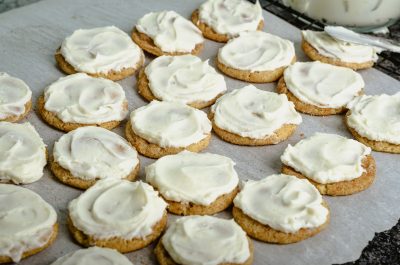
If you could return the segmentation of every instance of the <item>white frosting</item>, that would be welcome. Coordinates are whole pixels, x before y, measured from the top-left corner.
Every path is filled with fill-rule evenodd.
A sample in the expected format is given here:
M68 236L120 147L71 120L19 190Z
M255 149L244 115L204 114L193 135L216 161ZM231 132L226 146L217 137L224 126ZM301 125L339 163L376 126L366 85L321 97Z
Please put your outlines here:
M127 107L127 103L124 90L119 84L110 80L102 78L95 78L83 73L77 73L59 79L46 88L44 93L45 103L45 109L56 114L57 117L64 122L69 122L86 124L97 123L102 123L110 121L119 121L124 119L128 112Z
M94 185L83 193L77 198L70 202L69 207L69 215L75 227L86 234L99 239L107 239L115 237L123 238L129 240L135 238L141 238L145 237L153 232L152 227L162 219L167 205L164 200L159 197L157 192L149 185L140 181L136 182L108 178L99 181Z
M143 58L143 53L141 50L126 33L114 26L109 26L90 29L79 29L75 31L63 41L60 51L63 56L68 63L73 66L75 70L93 74L100 73L107 73L111 71L120 71L126 68L134 68Z
M177 102L153 101L145 106L139 108L133 111L130 116L130 119L133 132L151 143L154 143L162 147L186 147L202 140L210 134L211 130L211 123L204 112Z
M317 189L307 180L297 178L293 176L281 174L276 174L257 181L251 180L247 181L234 200L235 206L239 208L247 215L253 219L276 230L288 233L294 233L303 228L315 228L323 224L327 221L329 210L322 205L322 197Z
M306 41L322 55L328 57L340 60L344 62L355 63L362 63L372 61L376 62L378 58L376 48L369 46L351 43L335 39L323 31L320 32L316 31L306 30L302 31L302 35L305 41Z
M257 30L259 23L263 21L262 10L259 1L254 4L244 0L208 0L201 5L199 9L199 15L200 21L206 24L219 34L226 34L229 36L235 36L244 31L253 31Z
M113 249L107 248L93 247L85 249L80 249L74 252L69 253L58 259L50 265L133 265L128 258L117 251Z
M6 73L0 72L0 119L5 119L11 116L18 116L22 115L26 111L25 106L31 99L32 93L26 83L20 79L10 76Z
M317 133L312 136L302 140L293 146L289 144L281 157L282 162L316 182L324 184L352 180L361 176L365 171L362 165L362 161L366 156L371 154L370 148L354 140L345 138L345 137L333 134Z
M0 182L8 182L10 181L17 184L24 184L31 183L40 179L43 175L43 169L47 162L46 159L46 146L40 136L35 129L30 123L25 123L21 124L5 122L0 122Z
M81 127L68 133L63 135L54 145L53 153L55 162L56 162L65 169L69 170L73 176L85 180L109 178L114 178L121 179L127 177L135 168L139 162L136 150L122 137L104 128L91 126Z
M372 96L368 96L364 95L356 98L351 102L347 106L351 112L351 115L347 117L347 122L349 126L358 132L358 134L371 140L379 141L383 141L395 144L400 144L400 91L394 95L388 95L384 94Z
M259 71L271 71L290 65L295 56L294 46L292 42L271 34L260 31L255 31L251 32L241 32L238 37L230 40L226 45L219 49L218 56L218 61L225 65L236 69L254 72Z
M233 90L233 91L222 96L217 101L212 107L212 111L214 114L214 123L220 128L238 135L255 139L262 139L273 135L276 130L287 124L300 124L302 120L301 116L296 111L292 102L288 101L286 95L282 94L278 94L258 89L254 85L249 85L242 88Z
M238 184L239 181L238 176L234 168L235 163L230 158L216 154L206 153L195 153L183 150L180 154L164 156L146 168L146 181L150 183L161 193L163 197L169 200L186 203L191 203L203 205L209 205L216 200L219 196L232 192Z
M239 225L232 220L227 220L210 216L187 216L179 219L170 225L161 240L164 247L175 262L180 264L201 265L236 264L244 263L250 256L249 243L246 234Z
M42 199L39 195L28 189L13 185L7 184L0 184L0 256L10 257L15 262L19 262L24 252L44 246L49 240L53 232L53 227L57 220L57 215L53 207Z
M351 69L323 63L317 61L313 62L298 62L288 67L284 73L284 79L288 90L294 94L300 101L322 108L338 108L343 107L360 93L365 84L361 75Z
M149 86L154 96L160 100L181 102L186 104L196 102L205 102L213 99L220 94L226 91L226 86L224 78L221 74L217 73L215 69L208 64L208 60L204 61L197 57L192 55L184 55L180 56L162 56L155 59L145 68L145 73L149 81Z
M191 52L197 44L203 43L204 40L201 32L194 24L174 11L163 11L159 12L151 12L140 18L135 28L140 32L145 34L153 39L155 45L159 47L164 52Z

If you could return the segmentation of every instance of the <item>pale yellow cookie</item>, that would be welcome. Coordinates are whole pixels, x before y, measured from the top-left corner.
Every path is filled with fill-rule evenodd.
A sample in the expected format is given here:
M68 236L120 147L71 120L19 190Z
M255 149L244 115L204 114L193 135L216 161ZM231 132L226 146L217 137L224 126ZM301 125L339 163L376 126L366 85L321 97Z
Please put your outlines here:
M4 119L0 119L0 121L12 122L16 122L21 120L26 117L26 115L30 112L32 104L32 101L30 100L24 105L25 109L25 110L23 114L16 116L18 115L9 116Z

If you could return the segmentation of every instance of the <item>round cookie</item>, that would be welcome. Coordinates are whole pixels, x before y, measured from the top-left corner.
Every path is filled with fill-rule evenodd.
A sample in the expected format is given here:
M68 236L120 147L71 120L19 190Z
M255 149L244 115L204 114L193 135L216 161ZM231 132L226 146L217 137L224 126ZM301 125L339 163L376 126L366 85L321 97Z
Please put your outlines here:
M219 49L216 61L217 68L227 75L233 78L249 82L260 83L273 82L279 79L282 75L285 68L296 61L294 46L292 42L271 34L260 31L254 31L250 32L241 32L238 37L230 40L226 45Z
M47 123L60 130L67 132L83 126L97 126L109 129L115 128L125 118L128 113L128 103L126 99L124 90L119 84L107 79L101 78L95 78L83 73L77 73L59 79L46 88L43 96L40 96L37 103L38 107L38 111L41 116Z
M139 162L136 150L122 137L106 129L98 127L86 126L77 129L65 134L54 144L53 153L53 158L50 163L50 168L53 173L61 182L74 187L82 189L86 189L93 185L100 179L108 178L123 179L133 181L136 177L139 170Z
M321 194L335 196L355 194L366 189L374 182L376 171L375 159L371 156L371 149L368 147L356 141L338 135L321 133L316 133L310 137L302 140L294 146L288 145L281 158L283 164L282 173L295 176L299 178L304 178L308 180L318 189Z
M180 56L161 56L155 59L140 71L137 84L137 89L139 94L149 101L155 100L180 102L199 109L207 107L213 104L219 96L220 96L227 90L224 78L221 74L217 73L215 69L208 64L208 61L203 61L198 57L191 55L182 55Z
M174 222L167 230L157 245L154 251L157 259L161 265L198 264L240 265L248 265L252 264L254 257L254 249L252 241L248 238L243 230L232 220L227 220L209 216L191 216L181 218ZM186 232L191 230L191 234Z
M115 80L120 80L132 75L144 64L144 55L141 49L134 43L127 34L114 26L104 27L89 29L80 29L75 31L68 37L64 40L60 48L56 51L55 56L56 61L61 70L68 74L73 74L79 72L85 73L94 77L100 77Z
M0 210L5 217L0 219L0 263L5 263L18 262L23 259L38 253L42 251L52 244L56 237L58 232L57 215L53 207L42 199L39 195L28 189L13 185L5 184L0 184L0 195L2 199Z
M378 59L377 51L374 47L350 43L335 39L326 33L316 31L306 30L302 32L302 42L301 46L305 54L312 60L339 66L346 67L356 70L371 68Z
M0 92L1 96L0 109L0 121L15 122L22 120L29 112L31 108L32 103L31 99L32 93L27 84L22 80L11 76L6 73L0 72Z
M215 133L223 140L234 144L254 146L263 145L276 144L287 139L295 130L302 121L301 116L295 111L293 103L289 101L285 95L279 95L275 93L260 90L252 85L235 90L220 97L212 107L209 116Z
M230 158L215 154L207 153L195 153L183 150L180 154L164 156L152 164L146 167L146 181L158 190L168 204L168 208L169 212L180 215L210 215L222 211L230 206L238 191L238 187L239 179L234 168L235 163Z
M206 38L219 42L226 42L233 37L237 36L240 32L249 31L262 30L264 25L263 21L261 4L257 1L255 4L242 0L233 0L229 1L219 0L208 0L192 13L191 20L202 32Z
M272 243L283 244L295 243L315 235L325 228L329 222L329 210L326 203L317 189L308 181L304 179L299 179L294 176L280 174L272 175L257 181L250 180L246 182L234 200L234 205L232 214L235 220L246 232L250 236L258 240Z
M140 181L136 182L108 178L99 181L75 199L69 203L68 227L75 240L80 244L87 247L94 246L112 248L124 253L140 249L145 247L158 238L162 234L167 222L166 203L159 197L157 192L149 185Z
M159 12L151 12L141 17L133 30L131 36L134 42L147 52L156 56L167 55L176 55L191 54L196 55L200 53L203 47L204 40L200 30L192 23L174 11L163 11Z
M168 102L152 101L152 102L131 112L130 119L127 123L125 130L126 137L139 153L150 158L158 158L167 155L176 154L184 150L195 152L199 152L207 147L211 138L211 123L204 112L181 103L173 102Z

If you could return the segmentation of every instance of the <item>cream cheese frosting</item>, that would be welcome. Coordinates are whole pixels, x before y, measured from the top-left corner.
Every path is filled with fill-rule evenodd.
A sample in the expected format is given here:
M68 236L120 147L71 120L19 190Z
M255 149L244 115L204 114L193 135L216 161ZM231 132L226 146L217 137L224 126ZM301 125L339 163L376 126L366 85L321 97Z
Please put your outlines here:
M163 246L175 262L180 264L203 265L234 264L244 263L251 255L249 247L249 243L246 234L239 225L232 220L228 220L210 216L187 216L179 219L170 225L161 240Z
M298 62L288 67L283 74L287 89L294 94L300 101L322 108L338 108L343 107L353 99L358 96L365 84L360 74L349 68L336 66L329 64L322 63L318 61L312 62Z
M376 62L378 58L377 53L379 50L371 46L356 44L338 40L332 37L325 32L314 31L310 30L306 30L302 32L303 39L306 41L322 55L328 57L340 60L344 62L355 63L363 63L372 61Z
M128 113L127 102L123 88L117 83L107 79L92 77L84 73L77 73L59 79L46 88L44 93L45 105L45 109L56 114L57 117L64 122L69 122L85 124L102 123L112 121L119 121L124 119Z
M235 69L244 70L252 72L261 71L271 71L290 65L295 56L294 44L290 41L268 33L260 31L254 31L250 32L241 32L238 37L230 40L226 45L219 49L218 54L218 61L225 65Z
M141 50L126 33L114 26L110 26L106 27L101 27L90 29L79 29L73 32L73 34L66 38L61 45L60 51L65 60L78 71L94 74L99 73L107 73L111 71L117 72L127 68L135 68L139 62L143 59L143 53Z
M288 175L280 174L275 174L260 180L248 180L243 187L234 200L234 205L240 209L247 215L253 219L276 230L288 233L294 233L303 228L315 228L324 224L327 220L329 212L322 204L322 197L317 189L307 180Z
M111 265L133 265L126 256L113 249L107 248L93 247L85 249L80 249L65 255L54 262L50 265Z
M255 139L262 139L267 137L273 135L276 130L287 124L300 124L302 120L301 116L296 111L292 102L288 101L286 95L269 92L258 89L253 85L249 85L242 88L233 90L233 91L222 96L217 101L212 107L212 111L214 114L214 123L220 128L244 137L249 137Z
M70 171L72 175L78 178L86 180L109 178L115 178L120 179L124 178L132 172L139 163L136 150L122 137L104 128L92 126L81 127L68 133L63 135L54 145L53 153L54 157L54 161L64 168Z
M258 0L257 0L255 4L242 0L208 0L201 5L199 9L199 19L206 24L219 34L226 34L229 36L236 36L240 33L246 31L253 31L257 30L259 24L263 19L261 6Z
M193 203L201 205L209 205L216 200L219 196L232 192L237 186L239 182L238 176L234 168L235 163L230 158L220 155L208 153L196 153L185 151L178 154L165 156L159 159L154 163L146 167L146 181L156 188L165 199L185 203Z
M351 139L346 138L335 134L317 133L310 137L302 140L293 146L289 144L281 157L282 162L316 182L324 184L352 180L361 176L365 171L362 165L362 161L366 156L371 154L371 149L363 144Z
M39 195L28 189L13 185L7 184L0 184L0 256L10 257L15 263L21 260L23 253L38 248L43 247L49 240L53 232L53 227L57 220L57 215L52 206L42 199Z
M160 48L164 52L191 52L197 44L203 43L204 41L201 31L191 22L174 11L162 11L158 12L151 12L140 18L135 28L140 32L145 34L153 39L155 45Z
M43 169L47 162L46 159L46 146L40 136L32 125L29 122L21 124L5 122L0 122L0 182L12 182L16 184L24 184L31 183L40 179L43 175Z
M192 55L184 55L180 56L160 56L153 60L145 69L145 73L149 81L149 87L156 98L167 101L175 101L187 104L197 102L206 102L212 100L220 94L226 92L226 84L224 78L221 74L217 73L215 69L208 64L208 60L204 61L197 57Z
M133 111L130 116L131 126L134 133L151 143L154 143L162 147L186 147L192 144L200 141L207 137L211 131L211 123L204 112L178 102L154 101L145 106L139 108Z
M356 98L347 105L347 106L351 113L347 118L347 124L356 131L358 134L371 140L379 141L383 141L395 144L400 144L400 92L393 95L382 94L380 95L364 95Z
M141 238L145 237L153 232L152 227L163 218L167 204L159 197L157 192L149 185L140 181L136 182L132 182L125 180L107 178L97 182L78 197L69 203L69 215L75 227L86 234L92 236L97 239L107 239L115 237L122 238L129 240L136 238Z
M25 106L31 99L32 93L28 86L25 82L20 79L11 76L4 72L0 72L0 119L5 119L12 116L20 116L26 112Z

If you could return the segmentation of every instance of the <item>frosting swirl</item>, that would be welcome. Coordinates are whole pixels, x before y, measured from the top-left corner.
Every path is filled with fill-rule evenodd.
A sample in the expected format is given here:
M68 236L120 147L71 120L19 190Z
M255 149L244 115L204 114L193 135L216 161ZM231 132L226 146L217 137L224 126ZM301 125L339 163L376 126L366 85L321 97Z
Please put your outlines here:
M124 119L128 112L127 107L127 103L124 90L119 84L110 80L102 78L95 78L83 73L77 73L61 78L46 88L44 93L45 105L45 109L56 114L57 117L64 122L72 122L84 124L101 123L111 121L119 121Z
M308 181L304 179L299 179L293 176L281 174L275 174L258 181L248 180L243 187L234 200L235 206L239 208L247 215L261 223L269 226L276 230L288 233L294 233L303 228L315 228L325 223L327 220L329 210L322 205L322 197L317 189Z
M246 234L234 220L227 220L210 216L187 216L179 219L170 225L161 240L163 246L174 261L180 264L203 265L234 264L244 263L250 256L249 243Z
M25 113L25 106L31 99L32 93L26 83L20 79L10 76L6 73L0 72L0 119L5 119L11 116L19 116Z
M227 66L241 70L247 70L252 72L261 71L271 71L281 67L285 67L291 64L291 63L295 57L295 53L294 46L292 42L271 34L260 31L254 31L250 32L241 32L238 37L230 40L226 45L219 49L218 54L218 61Z
M175 101L187 104L198 102L204 102L212 100L220 94L226 91L226 85L223 76L215 71L213 67L209 66L208 61L201 61L201 59L192 55L183 55L181 56L163 56L155 58L145 69L145 73L149 81L149 87L157 99L168 101Z

